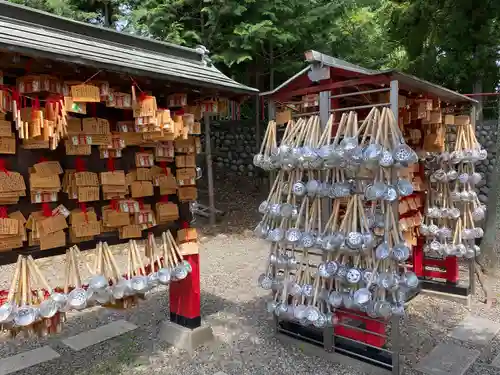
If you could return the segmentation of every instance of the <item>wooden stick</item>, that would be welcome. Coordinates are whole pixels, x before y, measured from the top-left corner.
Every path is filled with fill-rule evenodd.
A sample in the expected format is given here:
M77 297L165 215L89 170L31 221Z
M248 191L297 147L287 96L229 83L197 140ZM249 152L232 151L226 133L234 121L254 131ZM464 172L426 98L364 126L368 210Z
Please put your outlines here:
M20 280L19 281L19 277L21 273L23 256L19 255L17 260L13 278L12 279L7 298L7 302L12 302L16 291L16 284L18 284Z
M273 120L269 121L268 125L265 132L261 146L259 153L259 154L263 154L264 149L266 146L269 133L271 125L272 121Z
M138 264L143 275L147 275L146 274L143 261L139 250L137 244L137 243L134 239L133 244L133 246L135 250L135 252L138 262Z
M102 246L102 242L99 242L97 246L98 252L98 265L97 269L96 274L102 274L103 272L103 257Z
M74 249L70 249L70 251L72 259L74 271L74 275L75 285L76 288L81 288L82 283L79 269L79 263L76 256L76 251L75 253Z
M107 243L108 242L104 242L104 246L106 251L107 252L115 272L115 275L117 279L121 277L121 272L119 267L118 266L115 258Z
M170 231L167 231L166 234L167 240L169 243L171 251L172 256L174 261L176 265L180 263L182 258L178 257L177 251L178 251L177 245Z
M177 259L180 264L183 260L182 253L181 255L180 249L177 244L173 236L170 231L167 231L167 238L169 238L171 243L174 250L174 255Z
M127 275L129 279L132 275L132 259L131 255L130 246L129 249L127 253Z
M368 136L370 136L370 143L373 143L374 139L372 132L373 130L374 119L375 115L379 112L377 108L375 107L374 106L368 115L364 120L358 132L359 133L364 130L361 142L360 144L364 144Z
M155 237L153 236L152 244L153 248L153 250L155 254L158 264L158 268L162 268L163 267L160 256L159 255L159 250L157 247L157 245ZM167 261L166 260L165 258L163 264Z
M107 279L111 279L114 284L116 282L118 278L115 273L114 270L109 254L109 252L104 249L103 250L103 257L104 263L106 268L104 273Z
M99 261L99 246L97 245L94 251L94 261L93 272L90 274L96 275L98 271Z
M92 271L92 269L88 263L89 262L83 261L82 261L87 269L88 272L92 275L96 274L96 273ZM72 246L72 248L75 251L79 258L81 258L81 252L77 245Z
M30 254L27 259L27 263L30 268L30 273L31 273L37 276L38 280L42 285L48 292L49 294L53 294L53 290L50 286L38 267L34 261L33 257Z
M133 274L136 276L139 269L139 264L138 266L135 250L133 244L133 240L130 240L129 243L129 248L131 253L132 261Z
M28 288L27 272L27 268L26 259L24 256L22 259L21 284L21 305L23 306L27 304L28 300L28 293L27 286Z
M173 266L168 248L168 244L166 234L164 231L162 234L162 243L163 247L164 259L166 259L167 263L168 266L172 268Z
M67 294L68 294L69 290L70 274L71 264L71 260L69 251L67 248L65 258L65 274L64 293Z

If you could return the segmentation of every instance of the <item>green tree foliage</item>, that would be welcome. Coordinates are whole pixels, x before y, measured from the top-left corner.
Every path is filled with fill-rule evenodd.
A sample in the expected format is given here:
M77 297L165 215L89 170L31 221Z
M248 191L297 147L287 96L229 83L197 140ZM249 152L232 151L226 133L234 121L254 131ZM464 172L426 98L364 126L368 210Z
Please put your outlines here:
M384 25L387 21L381 0L340 0L336 1L324 0L146 0L130 14L129 30L164 40L186 45L203 44L211 51L213 59L234 76L243 82L267 89L294 74L303 66L303 52L308 49L315 49L375 68L396 65L404 62L404 52L385 37Z
M475 82L482 81L483 85L483 91L493 91L498 84L499 76L498 62L499 58L500 34L500 2L496 0L436 0L432 1L424 0L392 0L391 19L388 30L391 39L397 41L407 52L409 63L408 69L416 75L454 89L470 92Z
M41 10L80 21L101 25L109 24L113 25L117 22L121 21L125 11L136 5L135 0L130 0L126 1L120 0L9 0L9 1Z
M187 46L205 45L218 67L241 82L267 90L293 75L303 66L303 51L314 49L372 69L397 68L451 88L470 92L474 83L482 81L484 91L494 90L499 82L498 55L500 40L500 1L494 0L335 0L124 0L10 0L15 2L79 20L103 25L107 16L113 26L124 31Z

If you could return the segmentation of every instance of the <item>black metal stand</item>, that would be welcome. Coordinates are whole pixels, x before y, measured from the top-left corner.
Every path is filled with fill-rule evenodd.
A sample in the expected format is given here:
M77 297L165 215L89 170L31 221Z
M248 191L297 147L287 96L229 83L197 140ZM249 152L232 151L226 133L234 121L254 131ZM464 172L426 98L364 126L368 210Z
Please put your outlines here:
M444 282L434 281L436 280L422 278L420 281L423 290L430 290L442 293L451 294L466 297L471 294L471 288L468 284L467 286L458 285L458 283Z
M337 325L353 330L359 331L388 340L381 348L361 341L335 334L335 329L331 326L321 329L311 326L304 326L295 321L287 320L274 319L276 332L280 338L286 337L287 342L300 345L303 350L306 344L311 354L318 355L330 360L343 363L352 366L362 367L364 371L372 372L376 370L382 371L387 374L400 375L402 371L400 351L400 317L394 316L384 324L390 324L390 335L377 333L369 331L361 321L350 322L349 324L339 323ZM407 296L406 305L421 292L421 286ZM379 320L366 317L362 319L381 322ZM352 315L362 316L353 312Z

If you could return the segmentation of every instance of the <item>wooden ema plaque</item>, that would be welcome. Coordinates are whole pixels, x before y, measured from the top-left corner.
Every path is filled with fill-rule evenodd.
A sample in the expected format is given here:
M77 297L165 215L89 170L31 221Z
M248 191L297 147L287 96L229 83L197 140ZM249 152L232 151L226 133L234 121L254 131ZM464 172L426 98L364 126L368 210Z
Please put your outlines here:
M108 133L114 129L115 121L103 115L103 106L99 105L98 114L94 112L93 105L87 104L92 117L73 115L81 118L68 118L68 138L60 141L61 148L49 152L49 142L42 139L17 140L16 149L17 155L7 159L8 166L23 171L22 175L10 170L8 175L0 172L0 204L20 204L13 209L19 209L27 219L34 210L41 210L41 203L48 203L53 216L47 217L42 216L37 219L34 230L28 228L17 219L11 218L16 225L17 233L9 234L7 239L0 232L1 240L9 244L0 245L0 250L25 247L28 252L39 250L27 246L40 246L45 250L89 240L88 245L83 245L82 250L91 245L90 240L101 240L113 243L121 239L145 237L146 229L152 228L157 236L165 226L173 227L188 205L177 205L176 194L187 199L186 195L177 190L174 141L156 139L172 139L172 133L166 138L166 131L143 134L128 132L137 142L139 147L130 146L122 135L128 133ZM102 206L111 204L102 200L111 199L113 190L120 189L121 200L126 197L145 198L136 200L137 212L106 211ZM121 171L110 171L106 162L99 159L99 152L111 146L128 147L123 152L123 159L114 162ZM64 210L71 212L87 201L87 222L71 221L71 215L65 220ZM135 153L140 153L144 151L155 160L152 166L135 166ZM14 123L0 119L0 137L10 137L15 131ZM175 202L168 205L161 204L156 212L159 192L169 193ZM183 156L184 166L194 166L192 153ZM75 162L80 159L84 159L89 171L78 169ZM93 141L94 136L105 136L105 144L100 145ZM133 171L136 177L128 182L125 175ZM194 139L186 141L187 149L194 147ZM60 253L61 248L42 256ZM190 121L189 116L184 116L184 121L187 125ZM73 169L73 178L65 174ZM165 159L168 167L158 162ZM116 137L122 144L113 144ZM76 135L78 144L72 143ZM112 230L116 233L103 233ZM11 259L9 255L2 259ZM52 161L41 161L48 158ZM99 121L103 116L105 121ZM149 203L152 208L146 208Z
M179 244L179 248L183 256L199 254L199 248L197 240L198 240L197 232L195 228L187 228L185 229L180 229L177 233L177 241Z
M90 102L97 102L97 103L101 101L99 87L91 85L80 84L82 85L77 85L71 86L71 97L74 102L83 102L81 103Z

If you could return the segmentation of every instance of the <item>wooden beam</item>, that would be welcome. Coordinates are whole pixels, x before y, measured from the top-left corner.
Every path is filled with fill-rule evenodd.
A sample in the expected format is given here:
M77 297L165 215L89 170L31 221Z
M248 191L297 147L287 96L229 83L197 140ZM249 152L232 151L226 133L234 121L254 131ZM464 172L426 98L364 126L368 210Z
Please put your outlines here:
M317 93L324 91L328 91L336 89L345 87L362 85L371 84L388 84L390 81L390 77L386 75L377 75L375 76L369 76L357 79L347 80L338 82L321 84L297 90L286 93L286 96L289 98L296 96L300 96Z

